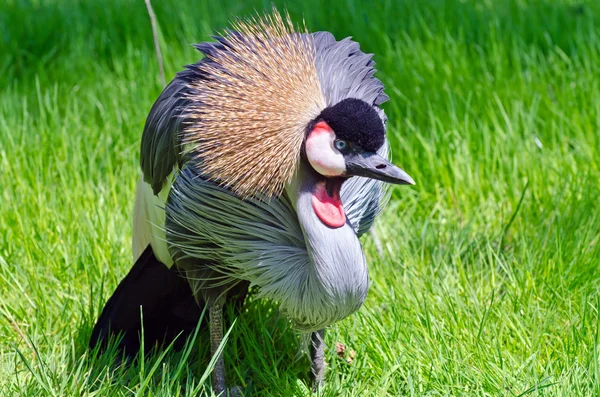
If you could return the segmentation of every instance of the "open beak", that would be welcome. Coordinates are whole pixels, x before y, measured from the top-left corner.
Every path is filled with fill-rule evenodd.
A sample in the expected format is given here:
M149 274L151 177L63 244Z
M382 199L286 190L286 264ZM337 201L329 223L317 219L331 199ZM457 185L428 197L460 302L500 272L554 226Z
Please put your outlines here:
M375 153L364 152L362 153L353 153L345 156L346 176L359 176L371 178L394 184L402 184L415 185L414 180L404 171L391 163L381 156Z

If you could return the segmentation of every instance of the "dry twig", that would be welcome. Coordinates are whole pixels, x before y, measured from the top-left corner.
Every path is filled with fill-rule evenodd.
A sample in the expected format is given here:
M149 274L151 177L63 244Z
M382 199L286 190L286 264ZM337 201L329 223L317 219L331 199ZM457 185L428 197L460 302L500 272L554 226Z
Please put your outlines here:
M163 64L162 54L161 53L158 35L156 19L150 0L144 0L149 14L154 39L155 49L157 56L158 63L160 76L163 87L166 83Z

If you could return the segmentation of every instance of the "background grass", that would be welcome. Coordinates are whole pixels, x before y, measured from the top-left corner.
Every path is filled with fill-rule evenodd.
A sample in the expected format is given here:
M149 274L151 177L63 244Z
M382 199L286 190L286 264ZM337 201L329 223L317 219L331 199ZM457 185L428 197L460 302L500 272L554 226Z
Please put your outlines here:
M373 285L361 311L327 330L329 372L323 396L472 395L598 395L600 391L600 205L600 5L595 1L397 1L331 3L322 0L287 3L294 19L304 17L310 30L330 30L339 38L351 35L373 54L391 100L386 106L394 159L418 181L415 188L398 188L376 228L384 248L380 259L369 237L364 241ZM5 0L0 5L0 394L35 396L184 396L211 389L201 381L209 360L206 352L156 354L127 367L110 367L111 356L86 352L87 341L99 310L130 266L131 221L140 136L146 115L161 90L148 17L142 0L107 1ZM248 395L308 395L308 359L297 355L300 340L269 302L249 302L234 327L224 352L231 382L242 386ZM213 29L225 26L228 19L270 6L268 1L241 2L226 0L211 2L155 0L167 77L200 57L189 44L207 40ZM350 364L334 354L335 342L344 343L357 354Z

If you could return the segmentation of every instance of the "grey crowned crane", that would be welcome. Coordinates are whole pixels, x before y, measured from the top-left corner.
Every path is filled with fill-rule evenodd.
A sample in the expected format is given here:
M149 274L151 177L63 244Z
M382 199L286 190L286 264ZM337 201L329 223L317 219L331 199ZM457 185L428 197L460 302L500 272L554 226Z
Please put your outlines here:
M250 285L256 288L256 295L276 302L297 330L311 334L311 373L316 385L323 381L323 329L359 310L366 297L369 283L367 265L358 237L368 231L384 203L385 183L414 184L410 176L387 160L386 117L380 105L387 100L382 83L374 77L374 62L350 38L338 41L329 32L295 32L289 17L274 13L237 22L214 41L195 46L205 57L178 74L157 99L146 121L141 144L141 177L137 186L134 215L133 244L134 265L105 306L92 333L91 346L103 346L111 335L122 334L119 346L126 354L135 354L140 347L140 306L143 313L145 346L151 346L153 341L170 341L179 333L189 334L200 317L201 308L208 308L211 349L214 354L223 337L223 304L242 302ZM224 361L218 358L212 376L213 389L218 394L226 390Z

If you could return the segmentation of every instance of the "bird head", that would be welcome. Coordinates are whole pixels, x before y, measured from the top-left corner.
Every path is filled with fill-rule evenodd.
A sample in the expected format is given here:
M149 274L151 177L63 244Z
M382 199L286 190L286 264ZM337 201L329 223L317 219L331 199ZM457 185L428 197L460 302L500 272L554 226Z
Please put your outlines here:
M340 197L341 184L348 178L354 176L366 177L394 184L414 184L413 179L405 172L377 153L386 144L385 135L385 127L381 118L373 106L359 99L347 98L332 106L324 109L308 128L304 149L305 159L322 178L315 183L312 204L314 211L323 223L334 228L343 226L347 221Z
M187 126L182 133L182 143L197 165L202 176L218 183L243 197L273 197L281 194L294 177L300 162L305 159L320 176L331 194L347 178L354 176L368 177L390 183L415 184L409 175L376 153L386 144L384 123L379 105L386 97L381 83L373 77L371 56L364 54L351 60L362 65L345 71L350 54L358 53L357 43L350 41L335 42L332 36L296 32L287 14L283 16L274 9L272 13L249 20L239 20L219 37L217 43L204 43L197 48L205 54L204 61L189 67L199 77L190 81L186 112ZM349 84L342 79L354 79Z
M385 143L385 129L382 121L374 107L359 99L347 98L333 106L324 109L309 129L306 140L305 147L306 156L313 169L323 176L332 178L358 176L371 178L394 184L414 184L413 179L405 172L388 161L377 153Z

